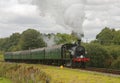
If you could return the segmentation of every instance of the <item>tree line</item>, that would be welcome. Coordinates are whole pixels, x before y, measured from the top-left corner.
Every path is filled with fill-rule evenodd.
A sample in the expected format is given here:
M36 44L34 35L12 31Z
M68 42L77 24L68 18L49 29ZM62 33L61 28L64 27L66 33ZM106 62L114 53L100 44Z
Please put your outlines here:
M0 50L3 51L11 51L26 50L36 48L42 47L46 46L46 45L41 36L40 32L37 31L33 29L29 29L27 30L22 32L22 34L18 33L14 33L9 37L5 38L1 38L0 41Z
M87 65L91 67L96 67L111 68L120 69L120 30L111 29L107 27L105 27L101 32L97 34L96 39L92 41L89 43L84 43L84 45L86 48L88 52L88 58L89 56L91 60L90 61Z
M21 33L14 33L11 35L9 36L11 37L1 38L0 39L0 51L5 51L3 52L9 51L13 51L26 50L38 48L45 47L47 46L47 42L52 39L55 44L56 45L66 43L70 43L76 40L76 37L71 34L64 34L66 33L62 34L61 33L53 34L54 33L46 34L40 33L40 32L34 29L28 29L24 31L20 34ZM47 37L48 40L45 42L44 37ZM51 38L53 35L53 39Z
M120 30L111 29L107 27L105 27L98 35L97 33L96 40L92 41L92 42L96 43L100 43L102 45L112 45L112 44L116 45L120 45Z

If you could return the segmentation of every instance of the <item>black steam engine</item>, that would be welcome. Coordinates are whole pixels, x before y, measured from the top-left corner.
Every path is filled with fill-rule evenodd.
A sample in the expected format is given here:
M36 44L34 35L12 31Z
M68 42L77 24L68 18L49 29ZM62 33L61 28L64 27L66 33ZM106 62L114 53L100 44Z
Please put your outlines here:
M81 45L81 40L78 40L78 42L74 44L67 44L63 45L63 49L62 47L63 52L63 56L70 56L70 60L68 61L66 65L69 65L73 67L85 67L86 61L87 63L90 59L86 57L86 52L84 47L82 46ZM67 60L67 57L66 58Z

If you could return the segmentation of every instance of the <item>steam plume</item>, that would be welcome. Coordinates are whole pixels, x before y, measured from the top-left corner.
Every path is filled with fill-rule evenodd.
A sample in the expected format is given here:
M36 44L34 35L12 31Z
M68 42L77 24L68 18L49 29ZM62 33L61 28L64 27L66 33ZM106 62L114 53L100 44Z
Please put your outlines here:
M55 45L55 35L53 34L50 36L46 35L42 35L43 40L45 41L48 47L50 47L54 45Z
M40 15L43 17L49 16L54 19L55 24L61 25L61 26L72 29L72 31L78 39L81 39L81 37L83 34L82 26L85 16L84 9L85 3L86 5L86 0L33 0L33 4L37 5L40 11Z

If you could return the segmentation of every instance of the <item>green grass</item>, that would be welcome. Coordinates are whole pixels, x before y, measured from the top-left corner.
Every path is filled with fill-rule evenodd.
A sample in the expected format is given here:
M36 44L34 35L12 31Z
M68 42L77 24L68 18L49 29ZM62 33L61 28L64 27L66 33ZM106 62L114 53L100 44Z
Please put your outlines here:
M4 59L3 55L1 53L0 55L0 61L3 61Z
M0 77L0 83L13 83L8 79L4 78Z
M55 67L47 66L46 68L42 69L42 70L51 76L52 80L51 79L52 83L120 83L120 77L115 77L104 75L105 74L92 73L81 70L73 69L65 68L61 69L57 67Z
M36 64L19 64L11 63L13 64L9 63L1 62L0 65L0 75L4 75L1 77L5 76L11 80L6 79L4 78L3 77L0 81L0 83L12 83L10 82L11 81L9 80L15 81L20 83L26 83L25 81L30 79L32 78L31 77L35 80L39 83L38 81L41 80L45 81L41 83L45 83L46 78L50 79L50 83L120 83L120 75L119 77L104 75L106 74L93 73L81 70L76 69L64 68L61 69L60 67L47 66L38 64L34 65ZM34 74L34 78L33 78L32 73L33 69L35 71ZM19 81L18 80L19 78L25 80ZM1 56L0 55L1 59L3 59L3 56ZM29 68L31 68L32 66L32 70L29 70ZM5 74L1 72L6 72L6 74ZM45 76L48 75L47 77ZM28 82L31 83L33 82ZM32 76L30 77L28 76Z
M41 71L42 70L38 68L33 65L27 64L22 64L12 63L0 62L0 76L3 77L10 79L13 83L40 83L38 82L42 83L46 83L46 79L49 78L49 74L48 76L45 72ZM41 66L42 68L44 67L42 66Z

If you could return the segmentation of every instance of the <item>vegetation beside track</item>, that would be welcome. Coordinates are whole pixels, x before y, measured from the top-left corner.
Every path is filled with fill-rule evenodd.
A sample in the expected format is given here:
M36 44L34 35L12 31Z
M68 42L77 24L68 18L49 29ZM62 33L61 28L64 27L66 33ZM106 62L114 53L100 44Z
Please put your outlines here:
M14 82L12 83L37 83L41 82L42 83L46 83L46 81L49 81L51 83L119 83L120 81L120 77L114 77L101 74L96 73L92 73L81 70L76 69L64 68L55 67L51 66L47 66L36 64L27 64L19 63L21 64L16 63L12 63L0 62L0 76L6 78L10 79Z
M0 62L0 77L8 78L8 79L12 80L12 83L36 83L41 82L42 83L46 83L46 80L51 78L48 77L50 76L45 73L46 72L41 71L41 68L44 68L44 66L40 66L40 68L35 67L34 65L22 64L12 63Z
M8 79L6 79L1 77L0 79L0 83L13 83Z
M120 82L120 77L113 77L101 74L96 73L92 73L84 71L77 69L64 68L62 69L58 67L52 67L50 66L45 69L43 69L43 71L50 75L52 79L52 83L115 83L113 82L118 83Z
M0 54L0 61L4 61L4 59L3 54Z

